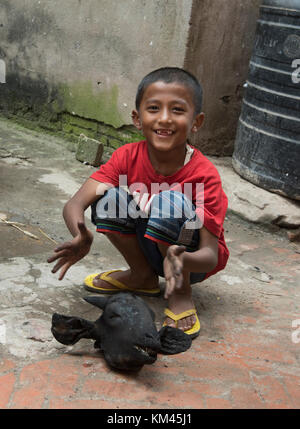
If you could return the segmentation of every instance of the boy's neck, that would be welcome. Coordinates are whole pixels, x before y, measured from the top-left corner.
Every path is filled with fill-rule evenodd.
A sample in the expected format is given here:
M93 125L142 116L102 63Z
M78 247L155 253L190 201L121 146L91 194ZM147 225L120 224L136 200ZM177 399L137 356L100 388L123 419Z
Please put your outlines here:
M160 175L166 176L170 176L174 174L184 166L184 164L186 153L186 144L184 146L176 149L176 151L161 152L155 151L148 146L148 153L149 159L156 173Z

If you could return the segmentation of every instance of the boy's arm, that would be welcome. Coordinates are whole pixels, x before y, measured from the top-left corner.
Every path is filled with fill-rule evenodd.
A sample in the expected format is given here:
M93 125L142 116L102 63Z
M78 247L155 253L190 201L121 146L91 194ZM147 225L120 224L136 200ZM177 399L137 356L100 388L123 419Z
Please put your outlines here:
M205 273L212 271L217 266L218 260L218 238L209 231L203 226L199 231L199 239L200 245L198 250L193 252L186 252L184 246L180 246L174 245L169 247L164 261L164 267L166 282L165 298L167 299L173 292L176 289L181 289L183 278L182 271Z
M195 272L206 273L211 271L217 266L218 260L218 237L212 234L208 229L203 226L199 231L199 240L200 244L198 250L194 252L183 252L183 269L191 272Z
M65 205L63 211L63 216L66 224L71 234L75 237L79 232L78 226L78 222L84 223L84 211L95 201L101 197L104 193L110 186L107 184L99 182L91 178L89 178L74 195Z
M93 233L87 229L84 222L84 211L106 191L111 186L99 182L93 179L89 178L66 204L63 210L63 216L66 224L70 232L74 237L72 241L66 242L58 246L54 251L55 253L49 258L46 260L50 263L58 260L51 273L56 273L60 268L59 280L62 280L68 269L74 264L85 256L89 252L93 239Z

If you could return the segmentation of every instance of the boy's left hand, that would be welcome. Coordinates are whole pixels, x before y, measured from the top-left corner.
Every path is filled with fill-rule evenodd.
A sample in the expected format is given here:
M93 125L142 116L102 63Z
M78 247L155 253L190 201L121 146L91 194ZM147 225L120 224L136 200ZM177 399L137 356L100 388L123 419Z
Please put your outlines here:
M164 273L166 281L166 285L164 297L167 299L173 293L175 289L179 289L182 287L183 279L183 272L182 274L183 266L183 253L186 249L185 246L171 245L173 246L168 247L166 256L164 259Z

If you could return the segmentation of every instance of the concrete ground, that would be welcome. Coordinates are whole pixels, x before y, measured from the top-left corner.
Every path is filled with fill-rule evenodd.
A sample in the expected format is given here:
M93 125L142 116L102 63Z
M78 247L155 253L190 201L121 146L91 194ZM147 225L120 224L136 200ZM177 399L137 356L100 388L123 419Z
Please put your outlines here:
M62 207L94 169L75 160L74 154L67 149L67 143L57 138L24 129L4 119L0 119L0 214L8 220L21 223L19 227L39 237L35 239L8 224L0 223L1 244L0 261L0 409L107 408L120 409L233 408L300 408L300 378L299 363L300 341L299 280L300 246L288 241L286 234L278 230L270 231L257 225L243 221L230 210L225 223L226 236L231 255L227 268L202 284L194 285L194 297L202 327L200 335L186 353L170 356L159 355L155 364L145 367L137 374L117 373L108 368L101 354L94 349L92 341L82 340L74 346L64 346L56 341L50 331L52 312L80 316L93 321L98 317L97 309L81 299L88 294L82 286L84 277L91 272L126 267L125 261L115 251L106 238L96 233L91 253L76 266L71 268L63 281L58 281L58 275L51 274L51 267L46 261L57 243L68 240L70 236L62 218ZM156 315L156 321L158 328L163 320L164 298L146 298ZM87 225L92 226L89 220L87 211Z

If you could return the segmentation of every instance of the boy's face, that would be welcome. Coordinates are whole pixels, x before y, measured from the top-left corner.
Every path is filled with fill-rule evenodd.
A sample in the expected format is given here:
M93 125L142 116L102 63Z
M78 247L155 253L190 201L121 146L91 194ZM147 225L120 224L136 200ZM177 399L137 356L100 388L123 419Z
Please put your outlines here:
M142 131L148 143L154 149L161 151L168 151L185 146L187 138L190 132L195 132L201 127L204 117L203 112L195 116L195 110L192 91L182 84L176 82L168 83L158 81L148 86L143 95L140 106L139 111L134 110L132 113L133 122L136 127Z

